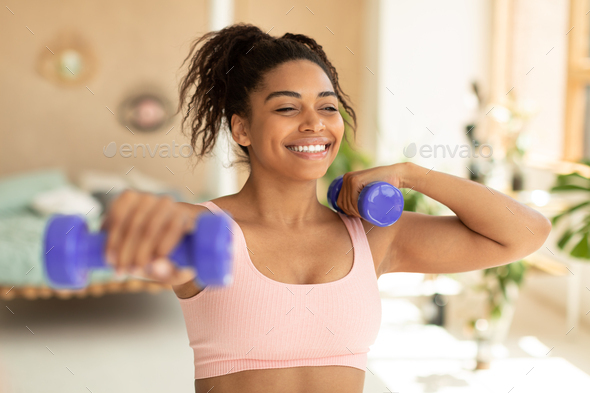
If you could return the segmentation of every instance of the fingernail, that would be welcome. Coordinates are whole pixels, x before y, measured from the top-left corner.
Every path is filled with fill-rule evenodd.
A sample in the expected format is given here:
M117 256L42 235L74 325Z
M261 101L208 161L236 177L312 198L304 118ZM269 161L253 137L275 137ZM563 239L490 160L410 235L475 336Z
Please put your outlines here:
M157 276L162 277L164 278L169 276L171 272L170 266L164 260L160 259L154 261L152 267L153 267L153 271Z

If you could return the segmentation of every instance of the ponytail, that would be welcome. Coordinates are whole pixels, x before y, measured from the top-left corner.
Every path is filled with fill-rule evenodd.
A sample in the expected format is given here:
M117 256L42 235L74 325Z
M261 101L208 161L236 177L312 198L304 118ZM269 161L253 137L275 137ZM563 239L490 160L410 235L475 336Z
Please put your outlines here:
M310 60L322 68L330 80L340 102L355 124L345 121L353 130L356 137L356 114L343 97L349 98L342 91L339 85L337 72L328 59L321 46L313 39L304 35L287 33L279 38L272 37L251 24L238 23L219 30L208 32L192 43L188 54L181 67L189 60L189 68L180 85L180 96L177 113L181 112L186 104L186 110L183 114L181 128L184 133L185 122L189 122L189 132L191 139L191 145L196 154L198 160L211 155L224 119L230 131L229 139L233 140L231 136L231 119L234 113L242 116L251 122L252 116L249 94L259 88L265 74L285 62L302 59ZM250 159L247 147L235 144L240 147L235 151L240 163L250 165ZM196 146L199 139L201 143L197 153Z

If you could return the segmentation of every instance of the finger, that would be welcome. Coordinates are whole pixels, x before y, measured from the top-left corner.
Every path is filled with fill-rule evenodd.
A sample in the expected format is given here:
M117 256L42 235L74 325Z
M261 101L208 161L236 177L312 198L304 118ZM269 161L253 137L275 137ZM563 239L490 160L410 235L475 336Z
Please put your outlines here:
M135 260L134 265L140 267L144 266L154 259L154 253L159 239L162 235L163 231L167 225L167 222L174 216L174 206L175 202L173 198L169 196L166 196L158 201L153 210L155 212L150 216L149 220L146 224L141 241L137 244L137 248L135 254Z
M135 209L136 201L140 194L126 190L120 195L116 199L110 209L104 223L105 229L108 229L105 250L108 262L116 265L116 258L121 241L121 236L125 229L130 216L132 215Z
M122 239L117 257L118 259L117 265L121 270L126 271L130 270L135 263L134 258L137 247L145 229L145 224L153 213L155 207L157 206L158 198L151 194L146 193L141 197L133 214L127 222L124 233L122 233Z
M172 265L168 259L163 257L160 257L155 259L150 263L145 268L148 272L150 276L154 279L158 281L163 281L167 279L171 274L173 269Z
M361 180L357 178L352 178L354 179L351 183L351 198L350 198L352 205L352 210L354 211L354 215L358 217L361 217L358 205L359 196L361 191L362 191L364 184Z
M146 270L148 270L151 278L165 284L174 285L179 285L188 282L196 277L194 269L188 267L178 268L175 267L174 263L167 258L162 257L156 259L151 263L146 266Z
M172 219L168 221L167 226L162 230L163 235L161 239L157 242L157 246L154 253L155 258L162 257L167 257L174 248L179 242L189 226L189 216L184 212L177 212Z
M343 198L343 205L344 205L343 209L347 215L353 215L354 211L353 207L352 206L352 202L350 197L351 193L351 181L352 177L350 173L346 173L344 177L343 186L344 193Z
M184 268L176 268L172 269L171 274L162 281L169 285L180 285L195 279L195 274L193 268L182 267Z
M338 195L336 202L337 206L346 213L345 202L344 204L345 198L345 192L346 180L345 178L346 174L343 176L341 188Z

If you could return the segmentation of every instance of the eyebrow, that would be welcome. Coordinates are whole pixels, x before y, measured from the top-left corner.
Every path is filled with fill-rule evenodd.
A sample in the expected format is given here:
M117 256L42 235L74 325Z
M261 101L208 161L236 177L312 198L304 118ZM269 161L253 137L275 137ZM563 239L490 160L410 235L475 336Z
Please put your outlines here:
M278 91L271 93L265 98L264 103L265 103L273 98L281 96L285 96L292 97L300 99L301 97L302 96L298 93L293 91ZM318 93L317 98L321 98L331 96L337 97L336 93L332 91L325 91Z

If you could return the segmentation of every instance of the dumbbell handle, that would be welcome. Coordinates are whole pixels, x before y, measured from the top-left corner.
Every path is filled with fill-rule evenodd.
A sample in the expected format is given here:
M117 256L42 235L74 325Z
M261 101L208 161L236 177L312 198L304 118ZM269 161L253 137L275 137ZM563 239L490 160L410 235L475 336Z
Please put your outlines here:
M83 242L86 242L81 246L86 248L83 253L87 256L86 263L86 267L95 269L100 268L104 268L108 267L107 262L106 264L104 249L105 251L107 236L107 232L101 231L97 233L83 237Z
M106 244L108 233L105 231L100 231L98 232L84 236L82 241L86 242L80 246L85 247L84 255L86 256L86 266L93 269L108 268L111 266L106 262L105 254ZM168 256L167 258L174 262L177 267L192 267L193 264L190 259L190 244L192 234L186 234L179 242L172 252Z

